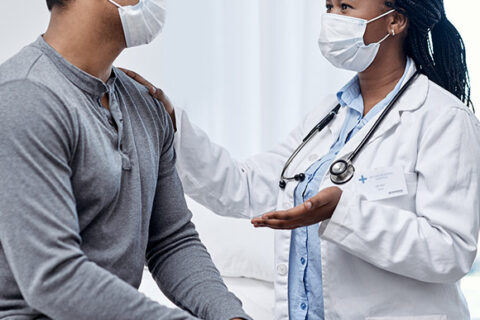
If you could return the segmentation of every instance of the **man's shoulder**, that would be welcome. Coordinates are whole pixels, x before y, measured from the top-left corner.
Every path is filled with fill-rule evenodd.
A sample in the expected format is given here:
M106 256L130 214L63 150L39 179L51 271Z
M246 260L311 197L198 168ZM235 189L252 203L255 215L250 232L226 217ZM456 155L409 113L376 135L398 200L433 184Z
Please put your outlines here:
M49 111L56 112L60 110L61 102L53 87L49 86L48 78L53 76L54 69L49 60L40 49L33 44L25 47L5 62L0 65L0 97L0 112L2 115L2 121L7 121L18 118L24 118L28 120L26 115L35 116Z
M20 84L24 82L29 83L38 87L43 88L50 93L54 92L59 93L59 86L63 83L65 83L65 78L61 73L53 62L38 45L39 41L38 40L26 46L0 66L0 88L10 83L18 83ZM24 94L29 97L32 93L38 94L38 92L29 92L25 91Z
M20 50L20 51L5 62L0 65L0 92L2 92L2 101L0 101L0 106L7 103L11 104L16 98L21 97L21 101L30 102L37 100L47 100L51 102L59 99L55 85L51 84L62 82L61 76L50 59L36 46L34 42Z
M26 79L35 80L34 73L35 68L42 64L44 57L42 51L37 48L32 44L30 44L22 49L16 54L0 65L0 85L10 82L15 81Z
M151 119L152 116L163 122L168 118L169 118L161 102L156 99L150 95L149 91L146 87L134 80L127 76L124 72L117 68L114 68L114 71L122 85L125 89L133 101L133 107L137 110L135 110L142 118L147 117Z

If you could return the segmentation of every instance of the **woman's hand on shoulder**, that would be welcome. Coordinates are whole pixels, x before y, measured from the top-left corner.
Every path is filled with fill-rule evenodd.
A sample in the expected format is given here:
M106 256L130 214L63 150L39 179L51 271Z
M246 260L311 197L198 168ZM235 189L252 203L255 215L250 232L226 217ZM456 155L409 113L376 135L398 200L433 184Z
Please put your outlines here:
M165 109L170 116L174 126L176 132L176 122L174 109L172 104L169 99L162 90L156 87L140 75L133 71L122 68L118 68L121 70L131 78L147 88L148 88L150 95L160 101L163 105Z

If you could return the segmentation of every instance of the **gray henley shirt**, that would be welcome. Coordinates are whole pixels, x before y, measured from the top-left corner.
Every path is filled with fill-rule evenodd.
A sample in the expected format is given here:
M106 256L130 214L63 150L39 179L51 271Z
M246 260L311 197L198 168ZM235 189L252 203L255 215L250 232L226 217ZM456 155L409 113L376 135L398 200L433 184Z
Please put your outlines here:
M113 319L145 319L160 320L193 319L192 314L202 319L225 320L237 317L247 318L238 299L228 291L195 230L174 165L173 130L171 122L163 107L148 95L148 91L115 68L106 84L70 64L40 37L0 67L0 319ZM137 290L145 263L165 295L185 311L169 309L147 298ZM105 94L109 95L111 116L102 109L101 98Z

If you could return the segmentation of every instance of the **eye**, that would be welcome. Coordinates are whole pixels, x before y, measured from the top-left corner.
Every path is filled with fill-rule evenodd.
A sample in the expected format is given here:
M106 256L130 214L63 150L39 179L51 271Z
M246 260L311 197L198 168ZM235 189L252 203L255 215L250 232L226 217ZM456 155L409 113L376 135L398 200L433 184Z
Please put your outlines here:
M341 7L342 11L346 11L348 9L352 9L353 7L347 4L343 3L342 2Z
M329 12L333 9L333 5L329 4L327 4L326 7L326 11Z

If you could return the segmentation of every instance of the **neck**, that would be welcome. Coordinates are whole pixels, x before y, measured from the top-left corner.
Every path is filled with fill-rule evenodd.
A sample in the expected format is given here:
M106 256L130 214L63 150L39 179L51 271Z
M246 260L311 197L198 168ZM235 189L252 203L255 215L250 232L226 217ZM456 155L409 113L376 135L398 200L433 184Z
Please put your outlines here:
M364 116L378 103L386 97L395 87L404 74L406 65L406 56L402 52L400 55L401 50L398 50L386 53L378 56L372 65L366 70L358 75L360 87L364 103Z
M72 17L67 13L54 15L52 11L52 17L48 29L42 38L69 62L89 74L100 79L105 82L109 79L112 69L112 65L114 61L122 51L124 47L124 42L105 35L97 22L88 17Z

